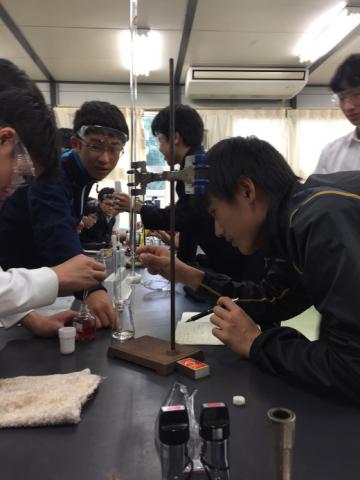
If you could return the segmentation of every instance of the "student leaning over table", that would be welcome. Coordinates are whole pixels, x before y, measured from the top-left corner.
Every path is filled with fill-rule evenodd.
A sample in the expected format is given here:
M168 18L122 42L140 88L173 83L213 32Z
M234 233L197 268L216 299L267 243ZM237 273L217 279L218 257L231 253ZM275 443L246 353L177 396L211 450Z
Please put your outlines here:
M0 68L3 74L0 91L0 189L11 186L15 189L23 184L24 180L35 173L45 180L56 172L58 165L58 154L56 144L56 130L52 115L46 105L41 94L32 82L15 65L5 60L0 60ZM93 287L105 277L104 267L99 263L83 255L78 255L70 260L54 267L29 270L23 268L13 269L5 272L0 268L0 320L6 326L11 326L20 321L36 334L45 335L53 334L67 321L72 319L75 312L68 311L47 317L42 316L35 312L25 313L29 309L53 303L58 294L68 294L74 290ZM21 82L21 89L17 87L17 80ZM10 87L5 88L7 77Z
M250 359L266 372L281 376L288 380L328 393L335 393L360 401L360 297L359 293L360 275L360 172L343 172L325 175L313 175L302 185L284 159L271 145L254 137L244 138L238 137L221 141L209 150L206 156L209 166L209 183L206 197L208 210L214 218L216 234L224 237L245 254L250 254L262 247L277 261L261 283L244 282L238 283L223 275L204 273L177 260L176 267L176 280L202 292L220 296L211 319L215 326L213 333L233 350ZM280 322L298 314L313 304L322 315L321 337L315 341L310 341L294 328L280 327ZM169 253L165 248L148 246L139 249L142 261L152 274L159 273L169 279ZM227 297L239 297L241 308Z

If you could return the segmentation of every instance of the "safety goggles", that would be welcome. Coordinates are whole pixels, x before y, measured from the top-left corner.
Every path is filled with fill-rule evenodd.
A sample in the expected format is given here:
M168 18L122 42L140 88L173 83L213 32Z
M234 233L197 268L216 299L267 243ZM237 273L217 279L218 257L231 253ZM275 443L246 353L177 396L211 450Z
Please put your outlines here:
M128 137L124 132L111 128L94 125L92 126L83 126L78 130L77 135L81 141L89 151L97 155L101 155L107 150L111 156L118 159L124 152L124 146ZM102 135L106 137L106 140L93 140L89 142L85 137L90 134L94 134L94 133ZM111 143L107 140L111 138Z
M122 144L122 148L128 140L128 135L124 132L120 130L108 127L97 125L82 125L77 132L78 136L83 139L88 135L92 133L102 134L106 137L114 138L118 140Z
M11 179L9 184L0 189L0 209L3 204L19 187L23 187L30 184L35 177L35 171L33 163L29 153L26 148L18 138L15 147L13 165L13 169Z
M22 141L18 138L15 145L13 171L10 186L15 189L21 186L25 186L31 183L35 177L35 170L33 162L29 153Z

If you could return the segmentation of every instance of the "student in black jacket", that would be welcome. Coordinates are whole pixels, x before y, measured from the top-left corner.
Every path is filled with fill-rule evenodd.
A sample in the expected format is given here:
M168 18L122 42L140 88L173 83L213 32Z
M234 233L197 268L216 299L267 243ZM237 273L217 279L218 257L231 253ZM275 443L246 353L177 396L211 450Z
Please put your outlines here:
M85 250L89 244L105 244L110 245L112 233L115 221L114 201L112 197L115 189L106 187L100 190L98 194L97 221L90 229L83 229L80 235L80 240Z
M359 293L360 275L360 172L344 172L326 175L312 175L304 184L300 183L283 158L271 145L254 137L244 138L238 137L221 141L206 154L209 165L208 210L215 220L215 232L229 241L244 254L250 254L263 246L276 261L265 279L259 285L249 282L236 283L226 276L210 275L177 261L176 280L202 292L219 296L212 318L214 335L244 357L249 358L265 371L328 393L336 393L360 401L360 297ZM322 334L319 340L311 341L294 329L279 326L280 322L298 314L313 304L322 315ZM160 247L146 247L141 249L143 262L151 271L169 277L169 253ZM239 296L239 307L232 299Z
M227 274L238 280L248 279L255 280L261 279L264 272L264 257L260 252L250 257L244 256L223 238L218 238L214 233L214 221L209 215L199 214L194 205L193 196L186 194L183 181L178 181L176 185L176 191L178 198L176 205L176 230L180 233L177 257L188 264L194 262L198 245L206 255L207 265L210 269ZM203 121L196 110L188 106L179 104L175 108L175 128L174 151L175 163L184 168L186 157L205 153L202 145L204 129ZM160 208L138 202L136 212L140 214L143 225L150 230L170 230L170 207ZM153 135L158 139L160 152L164 155L166 162L170 164L169 121L169 106L159 112L154 118L151 126ZM115 196L122 211L130 211L130 197L124 193L116 193Z

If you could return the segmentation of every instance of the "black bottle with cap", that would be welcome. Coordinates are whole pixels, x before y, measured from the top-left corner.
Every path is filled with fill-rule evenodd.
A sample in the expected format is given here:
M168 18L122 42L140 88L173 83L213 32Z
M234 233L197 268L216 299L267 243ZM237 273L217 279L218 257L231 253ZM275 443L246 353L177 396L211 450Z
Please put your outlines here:
M162 480L172 480L184 478L183 473L189 462L187 450L187 445L189 438L189 420L186 408L182 405L176 405L174 406L164 406L160 408L159 425L160 455L162 471Z
M205 469L211 476L213 480L230 480L229 463L229 446L230 424L228 409L225 403L221 402L203 404L201 409L199 431L202 439L201 460Z

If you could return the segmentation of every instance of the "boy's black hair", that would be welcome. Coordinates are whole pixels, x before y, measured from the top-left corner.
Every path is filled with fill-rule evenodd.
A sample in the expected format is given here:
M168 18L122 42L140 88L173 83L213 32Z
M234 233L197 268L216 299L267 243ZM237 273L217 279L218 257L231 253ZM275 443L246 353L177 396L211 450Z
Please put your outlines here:
M98 203L96 199L91 197L89 197L85 205L84 210L84 214L85 216L90 214L97 213L98 211Z
M207 196L212 195L225 201L232 202L238 190L240 180L245 177L250 178L255 184L268 194L271 199L280 199L284 194L298 179L282 155L269 143L256 137L235 137L223 140L214 145L205 155L205 159L209 166L208 176L209 182L206 190Z
M38 89L35 83L28 77L24 71L18 68L15 64L10 61L6 59L0 58L0 91L9 88L18 88L22 89L33 90L34 94L40 96L38 97L43 98L42 94Z
M181 137L184 144L189 147L197 147L202 144L204 131L204 125L202 119L196 110L186 105L179 104L175 106L175 131L178 132ZM160 133L169 138L169 120L170 116L169 111L169 107L166 107L159 112L154 118L151 125L153 136Z
M352 54L344 60L344 61L337 69L330 83L330 87L333 92L337 93L349 87L356 87L360 86L360 54Z
M29 152L35 164L43 167L44 171L39 178L44 179L51 179L58 173L60 156L57 141L56 123L52 112L46 104L43 96L33 81L21 70L16 65L9 61L4 59L0 59L0 120L3 125L8 125L15 129L21 140Z
M98 192L98 200L101 201L108 196L113 195L114 192L114 188L106 187L102 189Z
M58 138L58 142L61 149L68 150L72 149L71 141L70 140L71 138L74 134L73 130L68 128L59 128L57 131Z
M123 114L115 105L102 101L87 101L81 105L81 107L76 111L74 119L73 129L76 134L83 125L98 125L115 129L122 131L128 136L129 134L129 129Z

